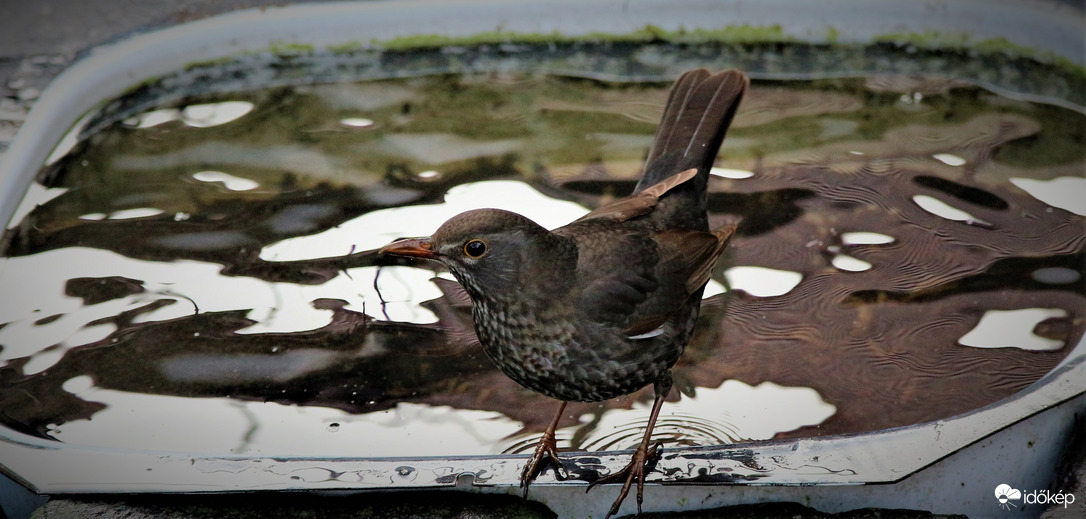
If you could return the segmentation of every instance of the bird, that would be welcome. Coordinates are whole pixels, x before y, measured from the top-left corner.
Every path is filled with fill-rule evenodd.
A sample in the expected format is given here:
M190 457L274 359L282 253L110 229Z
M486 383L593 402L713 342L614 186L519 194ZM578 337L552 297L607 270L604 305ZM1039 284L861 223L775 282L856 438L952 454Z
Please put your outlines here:
M596 480L590 485L623 482L621 492L605 517L615 516L634 483L637 489L637 511L641 513L645 478L661 447L651 442L651 434L672 384L671 370L691 338L705 285L736 228L733 224L710 230L707 215L707 189L710 171L749 82L741 71L730 69L714 73L702 68L683 72L673 84L641 176L632 194L605 204L566 225L550 230L517 213L495 209L476 209L453 216L428 237L401 239L379 249L378 254L437 261L446 267L470 296L475 330L486 356L507 376L526 388L561 401L560 408L521 471L521 484L526 498L529 484L550 465L562 469L554 434L568 402L596 402L627 395L653 384L654 400L645 431L626 468Z

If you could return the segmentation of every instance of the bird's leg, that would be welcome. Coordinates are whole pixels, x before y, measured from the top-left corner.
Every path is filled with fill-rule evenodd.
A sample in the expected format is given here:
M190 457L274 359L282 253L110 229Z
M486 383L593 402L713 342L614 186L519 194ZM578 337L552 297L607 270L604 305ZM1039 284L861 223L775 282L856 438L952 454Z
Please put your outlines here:
M660 443L650 445L651 435L663 404L667 395L670 391L672 384L670 373L653 384L655 396L647 427L641 442L635 451L629 464L621 470L602 478L598 479L589 485L588 490L599 484L623 481L623 486L617 499L613 504L605 518L607 519L616 514L635 480L637 484L637 502L638 514L641 513L646 468L658 455Z
M557 426L564 413L567 403L563 401L554 418L540 439L533 454L526 464L521 475L521 485L524 497L527 498L528 488L532 480L542 472L544 468L543 459L548 457L557 471L563 468L557 452L556 439L556 432Z

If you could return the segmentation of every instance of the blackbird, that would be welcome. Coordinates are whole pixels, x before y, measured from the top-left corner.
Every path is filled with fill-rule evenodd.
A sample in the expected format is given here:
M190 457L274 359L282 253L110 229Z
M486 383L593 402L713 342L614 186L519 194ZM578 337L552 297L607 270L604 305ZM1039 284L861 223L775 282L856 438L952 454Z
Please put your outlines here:
M651 432L671 386L671 368L682 354L692 334L705 285L735 226L709 231L706 211L708 174L749 81L740 71L728 70L714 74L700 69L686 72L674 83L642 176L632 195L603 205L571 223L551 231L516 213L493 209L472 210L458 215L441 225L431 237L401 240L383 247L378 253L436 260L448 268L470 296L475 329L487 356L508 376L525 387L563 402L523 470L521 480L526 496L529 483L545 468L544 460L560 468L554 433L568 401L595 402L632 393L652 382L656 395L644 435L626 468L591 484L623 481L622 491L606 516L615 515L636 480L638 513L641 509L646 468L658 454L658 445L650 445Z

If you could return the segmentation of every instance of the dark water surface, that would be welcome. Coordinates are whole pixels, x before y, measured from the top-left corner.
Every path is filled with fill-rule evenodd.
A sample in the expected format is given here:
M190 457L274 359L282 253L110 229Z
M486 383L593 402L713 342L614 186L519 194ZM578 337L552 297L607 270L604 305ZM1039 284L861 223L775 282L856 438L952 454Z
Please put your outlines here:
M362 456L483 454L527 449L548 422L558 403L521 388L490 366L474 339L467 302L455 282L429 264L375 257L374 249L398 237L429 234L447 217L469 208L495 206L519 211L552 228L632 189L666 99L668 84L615 84L551 77L447 75L411 79L296 87L191 98L109 125L44 168L22 209L4 233L0 279L0 420L11 429L75 444L201 452ZM1083 247L1086 242L1086 117L1071 110L999 97L981 89L940 80L875 76L867 80L755 81L724 145L710 192L711 224L739 221L739 232L713 276L695 338L675 369L676 388L656 430L669 445L703 445L876 430L953 416L1011 396L1048 372L1082 339L1086 309ZM601 404L571 404L559 438L562 446L589 449L629 448L638 440L652 390Z

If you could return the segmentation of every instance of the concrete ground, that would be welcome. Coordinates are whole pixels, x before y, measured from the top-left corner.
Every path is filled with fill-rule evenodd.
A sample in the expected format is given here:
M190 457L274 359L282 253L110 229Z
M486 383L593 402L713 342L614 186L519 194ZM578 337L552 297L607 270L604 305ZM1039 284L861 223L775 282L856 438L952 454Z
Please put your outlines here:
M284 0L36 0L32 2L0 0L0 155L6 151L30 109L48 83L89 48L130 35L240 9L285 4ZM493 518L501 517L554 517L554 513L539 504L508 496L445 492L382 493L334 497L299 494L190 496L68 496L51 499L31 494L0 474L0 519L20 517L51 518L84 517L119 518L189 518L312 517L318 509L320 518L419 517ZM682 514L648 514L644 517L701 518L726 516L740 518L906 518L937 517L926 512L894 510L860 510L838 514L827 514L793 503L733 507ZM1081 435L1061 470L1059 485L1086 500L1086 442ZM1065 517L1062 509L1056 506L1043 514L1046 519Z

